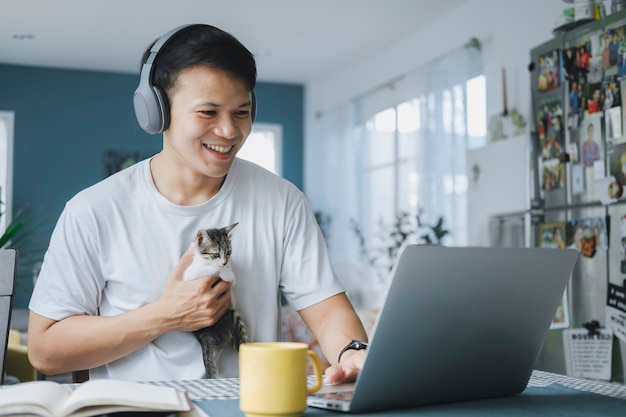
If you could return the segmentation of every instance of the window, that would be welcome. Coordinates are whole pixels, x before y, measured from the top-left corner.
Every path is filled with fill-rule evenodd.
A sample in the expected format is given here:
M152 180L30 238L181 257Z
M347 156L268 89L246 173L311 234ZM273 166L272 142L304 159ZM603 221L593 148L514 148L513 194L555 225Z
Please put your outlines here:
M275 124L254 124L253 129L244 145L237 155L238 157L255 163L278 175L282 175L282 126Z
M462 246L467 244L467 196L468 183L466 167L466 150L485 145L486 139L486 104L485 75L479 75L461 83L444 86L378 112L364 123L364 133L362 137L361 198L363 232L368 236L374 236L380 232L380 223L391 224L397 214L404 212L414 214L422 212L424 221L429 224L435 224L439 216L443 216L445 228L451 232L444 242L449 245Z
M467 81L466 85L467 89L468 102L467 111L467 127L469 143L468 144L469 149L475 149L486 145L487 132L486 97L486 77L482 74Z
M2 203L0 206L0 212L2 215L0 218L0 235L5 229L12 217L12 195L13 161L13 136L14 114L13 112L0 111L0 200Z
M469 184L466 167L466 151L486 144L486 86L480 49L462 47L372 89L348 102L318 113L310 124L311 138L306 149L306 192L314 207L332 217L328 242L331 261L373 264L382 283L390 272L381 267L393 259L397 241L407 242L401 235L398 240L393 225L398 220L416 220L415 216L421 212L420 220L431 225L443 218L443 227L450 232L443 241L444 245L463 246L468 243L467 193ZM372 261L388 257L384 262ZM429 231L421 227L418 232ZM420 240L421 232L414 240Z

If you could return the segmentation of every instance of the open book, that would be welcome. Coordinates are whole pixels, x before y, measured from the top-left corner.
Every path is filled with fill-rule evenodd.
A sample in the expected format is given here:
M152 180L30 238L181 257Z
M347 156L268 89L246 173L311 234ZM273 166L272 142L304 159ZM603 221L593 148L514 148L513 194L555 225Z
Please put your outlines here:
M68 386L51 381L36 381L7 386L0 388L0 416L81 417L85 417L108 413L127 412L186 412L192 410L193 406L186 392L182 392L170 387L158 386L134 382L101 379L103 380L90 380L79 385L73 390Z

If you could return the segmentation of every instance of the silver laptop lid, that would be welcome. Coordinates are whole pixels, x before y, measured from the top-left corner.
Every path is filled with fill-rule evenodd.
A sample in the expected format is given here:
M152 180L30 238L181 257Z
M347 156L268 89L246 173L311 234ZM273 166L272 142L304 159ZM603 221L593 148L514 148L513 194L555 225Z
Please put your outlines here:
M357 381L350 411L354 412L413 407L422 405L505 396L521 392L526 386L578 256L575 250L529 248L451 248L439 246L407 246L396 261L383 306L376 321L365 363Z

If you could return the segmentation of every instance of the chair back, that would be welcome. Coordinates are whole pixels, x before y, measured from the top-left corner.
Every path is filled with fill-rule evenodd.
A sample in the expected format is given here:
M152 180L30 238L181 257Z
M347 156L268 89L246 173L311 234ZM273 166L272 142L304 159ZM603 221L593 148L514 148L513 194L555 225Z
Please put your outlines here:
M14 297L18 254L17 250L13 249L0 249L0 385L4 383L6 353L9 333L13 300Z

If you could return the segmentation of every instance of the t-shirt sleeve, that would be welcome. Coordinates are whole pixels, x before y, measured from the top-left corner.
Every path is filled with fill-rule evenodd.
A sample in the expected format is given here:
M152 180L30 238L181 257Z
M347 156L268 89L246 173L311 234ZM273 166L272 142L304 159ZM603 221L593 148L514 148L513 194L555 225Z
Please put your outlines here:
M292 307L297 311L322 301L345 290L336 275L331 265L325 241L308 203L303 195L299 193L299 198L295 199L293 207L287 219L284 247L284 253L280 286L283 294Z
M104 283L98 259L98 231L94 217L89 215L88 210L78 210L75 203L70 201L66 205L56 225L51 237L50 244L44 258L43 264L30 300L29 308L36 313L54 320L60 320L68 316L80 314L97 315Z

